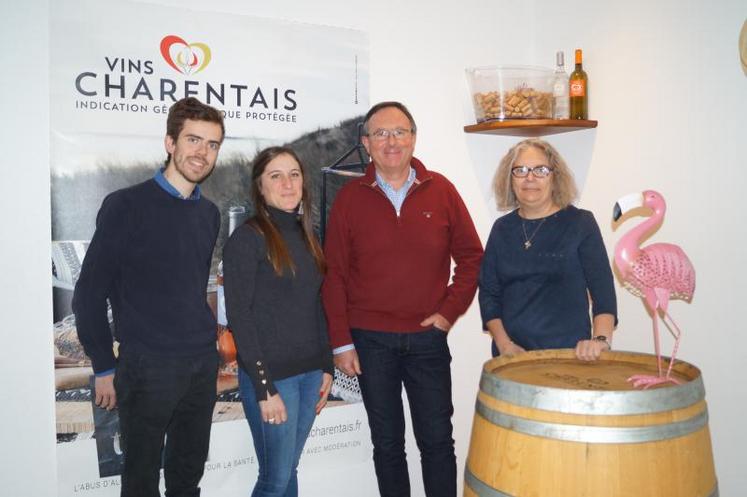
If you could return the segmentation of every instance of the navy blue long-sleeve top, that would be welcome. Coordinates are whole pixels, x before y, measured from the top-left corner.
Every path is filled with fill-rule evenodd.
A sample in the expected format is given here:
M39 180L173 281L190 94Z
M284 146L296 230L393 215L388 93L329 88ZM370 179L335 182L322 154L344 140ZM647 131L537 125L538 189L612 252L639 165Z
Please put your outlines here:
M500 319L511 340L527 350L565 348L575 348L577 341L591 337L590 298L592 315L609 313L617 317L616 298L613 277L599 228L591 212L569 206L545 218L530 220L522 219L516 210L496 220L490 234L482 263L479 284L479 302L483 325L494 319ZM531 239L531 247L526 250L524 244L527 237Z
M76 285L72 304L79 338L96 374L113 370L116 363L112 347L112 335L107 317L107 299L111 302L116 337L120 343L120 350L131 349L162 356L187 357L215 351L216 322L207 302L206 295L212 255L220 224L220 215L216 206L206 198L198 195L192 201L178 198L166 190L153 178L142 183L112 193L105 198L98 214L96 230L84 259L80 277Z

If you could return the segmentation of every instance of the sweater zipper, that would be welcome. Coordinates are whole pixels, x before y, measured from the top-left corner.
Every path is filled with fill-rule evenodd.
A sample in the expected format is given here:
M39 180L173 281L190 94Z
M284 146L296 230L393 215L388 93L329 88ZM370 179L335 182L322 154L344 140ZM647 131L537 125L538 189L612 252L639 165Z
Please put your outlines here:
M381 195L386 199L388 204L395 210L395 215L398 227L401 223L401 212L404 208L405 203L415 189L425 182L430 180L430 178L426 178L422 181L417 181L417 177L416 180L408 190L403 201L399 212L397 212L393 204L381 188L377 185L365 184Z

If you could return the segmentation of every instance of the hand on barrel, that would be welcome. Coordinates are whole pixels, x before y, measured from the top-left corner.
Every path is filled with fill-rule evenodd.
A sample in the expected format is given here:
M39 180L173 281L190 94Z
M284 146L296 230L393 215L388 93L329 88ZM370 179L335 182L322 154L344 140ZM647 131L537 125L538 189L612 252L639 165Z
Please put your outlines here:
M599 359L601 353L610 350L609 342L597 340L582 340L577 343L575 350L576 357L580 360L585 361L593 361Z
M500 344L496 344L497 347L501 356L510 357L525 352L525 349L512 341L509 340Z

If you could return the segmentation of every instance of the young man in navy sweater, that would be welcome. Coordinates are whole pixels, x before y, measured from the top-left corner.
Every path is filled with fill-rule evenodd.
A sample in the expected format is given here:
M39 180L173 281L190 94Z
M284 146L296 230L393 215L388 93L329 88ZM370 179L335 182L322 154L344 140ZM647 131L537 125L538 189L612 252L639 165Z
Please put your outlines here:
M205 298L213 250L221 221L217 207L202 195L198 186L213 170L225 132L222 113L192 97L177 101L169 111L165 141L166 166L147 181L112 193L104 199L97 217L96 229L85 257L73 300L78 334L95 372L96 405L110 410L118 406L124 458L121 496L158 497L159 472L163 453L166 496L199 496L199 484L206 460L215 399L218 362L215 342L216 322ZM107 316L107 299L113 311L115 337L119 343L117 358L112 350L113 339Z

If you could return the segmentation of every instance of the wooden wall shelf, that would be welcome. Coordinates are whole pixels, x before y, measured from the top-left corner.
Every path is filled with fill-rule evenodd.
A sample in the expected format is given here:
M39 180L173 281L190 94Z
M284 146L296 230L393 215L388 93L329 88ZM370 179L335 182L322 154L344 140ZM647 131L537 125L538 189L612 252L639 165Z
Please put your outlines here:
M598 122L594 120L563 120L541 119L524 119L520 120L489 121L477 124L464 126L464 131L468 133L473 133L503 135L529 137L535 137L593 128L597 127Z

